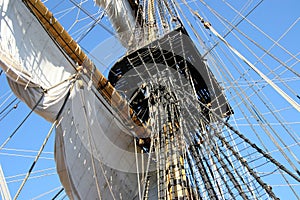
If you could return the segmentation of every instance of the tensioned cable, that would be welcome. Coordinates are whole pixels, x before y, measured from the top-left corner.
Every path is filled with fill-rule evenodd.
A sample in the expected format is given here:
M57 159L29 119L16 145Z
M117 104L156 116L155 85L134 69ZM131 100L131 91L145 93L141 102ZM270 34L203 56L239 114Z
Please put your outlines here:
M251 142L251 141L238 131L232 126L227 122L222 120L222 118L217 115L214 111L211 111L211 113L225 125L232 131L248 144L258 152L263 155L263 156L269 160L279 168L284 171L292 177L299 182L300 182L300 178L298 177L289 170L284 166L272 157L272 156L265 152L261 149L255 144ZM300 177L300 171L297 169L295 169L295 170ZM208 107L200 101L198 102L205 107ZM220 134L215 134L218 135Z
M1 110L0 115L8 109L18 98L16 98L10 102L6 107ZM20 101L17 103L18 104Z
M238 188L240 188L239 184L237 184L237 181L234 181L232 182L236 184L234 185ZM232 163L231 162L230 166L235 166L235 170L233 171L237 170L236 165ZM234 179L235 180L235 176L232 175L231 177L232 181ZM241 195L244 196L242 195L243 193L241 189L239 190ZM207 142L211 141L211 139L208 139L204 141L209 141ZM209 149L207 153L211 152L210 151ZM223 166L224 168L225 170L225 166ZM201 147L203 145L202 143ZM199 145L195 146L198 147L198 146ZM213 149L215 148L213 147L212 147Z
M247 18L244 18L246 17L241 15L245 20L259 31L269 39L275 44L282 49L288 54L292 57L299 62L300 60L291 53L281 45L273 39L267 34L254 24ZM225 1L223 2L226 4L233 10L239 14L241 14L229 4ZM300 74L296 72L292 69L288 69L293 73L295 73L299 78L300 76ZM282 66L288 67L285 65L286 64L281 62L279 63L284 65ZM276 61L278 61L277 59Z
M103 13L95 20L97 21L94 21L86 31L75 41L78 43L80 43L93 29L102 19L104 16L105 12L101 12Z
M270 102L272 101L264 100L269 98L267 96L263 94L264 96L265 97L261 97L257 92L259 91L256 92L253 88L254 93L251 95L250 95L246 97L250 99L251 96L255 94L257 94L260 99L269 110L271 115L272 113L274 116L278 121L291 137L295 140L294 138L295 138L291 132L289 128L288 128L285 126L289 123L283 122L281 121L277 115L276 116L273 109L275 109L272 103ZM269 104L268 106L268 103L272 105L270 106L273 106L273 108L270 108ZM245 118L243 119L247 119L248 117L247 118L244 114ZM248 85L252 88L251 84ZM234 104L238 106L240 104ZM261 114L261 116L264 116L264 114ZM271 125L271 123L268 123L268 125ZM238 70L239 70L239 68L235 68ZM220 67L219 70L222 70ZM235 82L238 80L233 81ZM248 79L247 82L249 82ZM234 88L233 88L234 90L236 89ZM253 117L256 115L252 116ZM227 69L226 67L225 69ZM238 94L237 92L236 94ZM243 93L243 90L242 91ZM251 110L250 111L251 113Z
M213 9L206 4L207 3L201 2L205 4L216 16L217 14L217 17L221 18L233 28L231 29L236 29L238 31L245 37L254 44L265 52L265 54L267 54L282 65L286 67L288 71L289 70L292 70L294 74L297 73L296 75L299 74L295 71L290 67L289 67L283 62L273 55L271 54L257 43L249 38L246 34L242 33L239 29L237 29L235 25L233 25L221 16ZM294 91L283 81L281 81L293 94L299 98L299 95ZM201 18L198 13L195 12L190 8L194 14L199 18L199 17ZM271 70L264 64L271 72L272 73L274 74L274 71ZM279 77L280 81L282 79L279 76L275 74L275 76ZM217 44L218 42L214 43ZM249 49L250 51L252 50L250 49ZM295 56L292 57L295 58ZM240 12L239 14L241 15Z
M26 121L33 112L37 107L42 100L44 96L44 92L43 92L40 98L35 105L23 120L19 125L8 138L4 141L0 147L0 152L2 149L10 140L16 133Z
M268 103L265 102L264 99L268 99L268 97L267 96L263 94L264 96L264 98L263 98L254 90L253 96L255 93L259 98L270 111L278 122L279 122L291 137L296 141L292 134L290 132L286 127L284 123L283 125L283 121L282 123L279 118L274 114L272 110L268 104ZM282 143L282 145L283 143L285 147L286 145L283 141L279 136L275 130L274 132L274 130L270 123L267 124L267 125L279 139ZM260 121L265 122L266 122L266 120L264 116L262 115L258 115L257 111L254 110L255 113L258 117ZM297 160L298 160L294 154L294 153L289 150L292 156ZM253 95L249 95L248 98L249 98ZM263 123L259 125L264 125L264 123ZM264 118L264 120L261 119Z
M262 0L256 4L249 12L244 15L244 17L243 17L235 24L225 33L223 37L226 38L235 28L236 27L244 21L244 19L246 19L257 7L258 9L258 6L265 0ZM219 42L216 43L206 52L202 55L203 58L208 54L217 46L218 46Z
M57 187L53 189L43 193L33 198L31 198L31 200L35 200L39 199L44 196L53 192L61 188L61 186L60 186L58 187Z
M24 152L29 153L36 153L39 151L27 149L23 149L9 148L2 148L2 150L9 151L21 152L26 153ZM45 154L49 154L53 155L55 153L51 152L42 152Z
M227 149L231 151L234 156L239 160L244 167L246 167L249 172L263 188L271 197L275 197L275 195L260 178L256 173L247 163L239 154L239 153L235 151L228 141L225 140L223 136L222 137L218 131L215 132L215 136L221 140L223 145L226 146ZM264 156L274 160L272 157L267 154L264 154L262 150L257 148L259 147L252 143L246 138L236 130L230 125L226 122L222 120L222 118L217 115L214 111L211 111L212 114L219 120L223 123L235 133L239 135L244 141L257 150L258 150L259 153L263 153ZM207 107L206 105L199 101L199 103L205 107ZM204 121L208 121L207 120L204 115L202 118ZM289 174L297 179L299 178L297 177L296 177L291 173ZM209 127L213 128L212 126ZM278 163L277 163L277 164L281 165Z
M264 101L264 104L270 111L279 122L291 137L295 140L295 138L286 127L284 123L280 121L280 119L273 113L271 108L269 106L262 98L261 96L260 98L260 94L259 96L256 91L254 91L262 101L263 103ZM268 124L268 125L279 139L282 143L286 146L282 140L278 135L273 129L270 125L272 124ZM297 160L298 160L294 154L294 153L289 150L292 156ZM268 97L263 94L264 96L264 98L268 98ZM251 94L250 96L247 97L250 98ZM262 117L264 116L262 115L261 115Z
M90 14L86 9L79 5L78 4L78 3L73 0L69 0L71 3L84 13L92 19L92 20L96 21L98 20L91 15ZM97 24L98 24L105 30L112 35L114 35L114 34L109 28L104 25L99 21Z
M64 190L64 188L61 188L57 193L52 199L53 200L55 200Z
M44 140L42 145L39 150L37 155L36 155L35 159L32 164L23 181L13 199L16 200L18 197L23 188L31 173L39 158L51 135L54 129L58 122L58 119L60 115L66 104L70 94L70 92L74 85L74 81L71 81L70 86L68 93L65 98L63 104L57 114L56 119L53 123L49 131ZM53 86L46 90L43 90L43 94L42 96L34 108L37 107L37 106L43 98L46 91L53 88L54 86ZM71 76L73 80L77 80L75 78L80 74L76 74L72 76ZM67 81L65 80L60 83ZM59 82L55 87L56 86L60 84ZM70 78L67 80L71 80ZM2 148L4 146L3 144ZM33 108L32 111L34 110ZM0 149L1 151L1 147Z
M270 79L256 67L249 61L239 52L226 41L211 25L207 24L207 29L208 27L211 31L213 33L223 42L239 57L250 67L260 76L276 91L287 101L297 110L300 112L300 105L295 101L280 88Z
M38 179L43 177L52 176L57 176L57 172L55 171L51 173L47 173L39 175L32 176L32 174L29 178L28 176L28 180L34 179ZM7 181L8 184L11 183L21 182L25 179L21 178L19 179L18 179ZM38 158L41 159L41 158L42 157Z
M264 35L269 39L275 44L282 49L288 54L294 58L295 59L299 61L299 59L297 58L282 46L273 39L268 35L265 33L258 27L254 24L247 18L244 16L229 4L228 3L224 1L232 10L238 14L245 20L250 24ZM300 74L291 68L286 65L286 64L279 59L263 48L257 43L253 43L257 46L270 56L275 60L285 67L297 76L300 77ZM221 16L216 12L216 11L203 1L200 1L211 10L211 12L215 14L219 17ZM223 18L233 29L237 30L246 37L247 37L247 35L241 32L233 25L225 19ZM249 40L252 42L254 41ZM198 17L200 17L199 15Z
M37 155L25 177L13 199L16 200L18 197L23 188L31 173L39 158L44 148L47 143L48 139L50 138L51 134L52 133L55 126L56 126L57 120L55 120L55 121L52 125L48 133L45 138L43 143Z
M30 178L38 178L44 176L53 175L58 173L51 173L49 172L56 171L56 168L54 167L51 168L50 168L39 170L34 171L30 174L37 174L44 173L41 175L37 175L33 177ZM24 179L16 179L18 178L26 175L26 173L22 173L24 174L19 174L11 176L6 176L6 178L5 178L7 182L7 183L16 182L22 181ZM41 157L40 158L41 160Z
M16 104L10 109L5 113L3 115L0 119L0 123L5 117L7 117L10 112L16 109L17 109L18 105L20 102L20 101Z
M6 102L13 94L11 90L9 90L3 94L2 95L1 97L0 95L0 99L1 99L8 95L9 93L9 97L7 97L0 105L1 108Z
M96 185L97 193L100 200L102 199L100 186L98 178L98 173L97 175L96 168L95 157L99 161L99 165L109 190L111 194L112 199L116 199L115 196L115 194L113 193L111 184L108 179L104 170L102 161L97 153L95 156L94 152L94 149L96 145L94 141L93 143L91 132L91 129L89 125L87 106L86 105L84 102L86 102L84 96L82 92L80 92L80 96L84 112L85 121L88 128L88 142L91 149L89 150L91 151L90 156L91 161Z
M297 24L300 19L300 18L298 18L288 27L290 28L287 28L285 32L276 40L276 43L273 43L269 48L267 51L267 52L271 52L270 51L274 46L276 46L277 42L278 44L280 40L286 36L293 27ZM263 53L265 54L261 55L260 59L262 59L266 54L267 56L267 53ZM297 62L300 62L300 60L297 60ZM290 57L293 58L295 57ZM256 64L255 62L254 64ZM287 68L286 70L288 70ZM296 58L296 55L295 56Z
M199 13L193 11L193 13L201 22L204 26L204 27L208 29L216 36L225 44L239 57L260 76L276 91L285 99L297 110L300 112L300 105L296 102L280 88L274 83L273 83L271 79L270 79L263 73L257 68L249 61L239 52L226 41L224 37L223 37L213 28L209 22L205 22L203 18L199 15ZM188 5L187 6L191 9Z
M276 74L274 70L273 70L256 55L251 48L250 48L243 42L239 39L242 45L243 44L252 54L253 55L257 58L258 62L262 63L269 71L270 72L267 74L271 74L275 75L275 78L279 80L283 85L297 97L300 96L292 89L291 89L289 85L285 83L285 81L277 74ZM246 34L242 32L238 29L236 29L236 30L251 42L257 46L257 47L261 49L268 55L281 64L281 65L286 67L288 69L286 70L291 70L292 68L287 66L287 64L279 59L280 58L275 57L274 55L269 53L269 51L264 48L252 39ZM296 74L297 77L300 77L300 75ZM298 72L294 71L294 74ZM234 35L237 37L235 33Z
M24 155L20 154L6 153L0 152L0 155L11 156L16 157L29 158L33 158L36 156ZM44 157L40 157L40 159L50 160L54 160L54 158Z

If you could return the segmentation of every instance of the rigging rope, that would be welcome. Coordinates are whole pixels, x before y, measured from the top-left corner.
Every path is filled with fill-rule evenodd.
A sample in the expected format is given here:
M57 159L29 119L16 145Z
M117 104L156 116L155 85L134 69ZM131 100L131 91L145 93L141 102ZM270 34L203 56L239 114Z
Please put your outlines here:
M138 154L137 145L136 138L133 137L134 149L135 154L136 166L137 181L138 187L137 185L138 189L138 194L139 200L142 200L142 196L141 185L139 166L138 159Z
M235 24L224 34L223 38L225 38L240 24L257 8L258 8L258 6L265 0L262 0L260 1L243 17ZM207 52L202 55L203 58L207 56L206 55L210 53L219 43L220 42L218 42L214 44ZM196 14L199 14L195 12L194 14L198 15ZM203 1L200 2L204 3ZM207 6L206 2L205 5Z
M10 102L2 111L1 109L0 115L14 103L17 99L16 97L15 99ZM3 104L5 102L4 100ZM20 101L17 103L18 104Z
M113 35L114 35L114 32L113 32L107 27L102 23L100 22L102 21L97 19L92 15L85 9L80 5L82 4L78 4L78 2L73 1L75 0L69 0L71 3L84 13L92 19L95 23L99 25L110 34Z
M57 114L56 119L53 123L48 133L45 138L43 143L39 150L37 155L25 177L22 183L14 197L14 200L16 200L18 197L24 186L30 175L40 156L52 133L54 128L57 124L58 123L58 119L66 104L70 94L71 89L74 87L74 81L79 74L80 73L77 73L67 79L68 80L70 81L70 87L68 92L64 100L63 104ZM43 98L45 93L49 90L50 90L66 81L66 80L64 80L62 82L52 86L49 89L43 90L42 96L41 97L30 113L30 115L33 111L39 104ZM2 145L0 149L0 151L3 147L8 141ZM10 139L12 137L11 135Z
M300 105L295 101L280 88L270 79L256 67L249 61L239 52L233 47L216 31L208 22L204 22L204 26L207 28L223 42L241 59L258 74L262 78L275 90L287 101L298 111L300 112Z
M211 111L211 113L232 131L244 141L257 151L257 152L261 154L279 168L286 172L288 174L292 177L299 182L300 182L300 177L297 176L280 163L272 157L272 156L265 152L261 149L255 144L253 143L247 138L232 126L227 122L222 120L214 111ZM220 140L226 142L224 143L228 143L220 134L216 132L216 135ZM297 173L300 176L300 172L297 168L293 167L294 169ZM206 105L199 101L199 103L205 107L207 107Z
M244 117L241 121L246 119L248 123L247 126L250 126L263 146L267 149L264 144L260 138L260 134L257 134L256 130L252 128L254 127L252 126L258 125L263 128L270 138L274 137L268 133L270 132L265 129L265 126L268 126L284 145L285 147L286 145L277 133L272 126L274 123L269 122L263 123L261 123L267 119L263 116L267 113L263 114L253 113L253 109L252 109L247 105L250 103L252 107L252 108L257 106L250 101L250 97L254 95L254 94L258 96L261 101L275 118L284 129L290 136L294 141L296 141L295 137L292 132L294 131L290 128L285 126L290 123L288 123L283 120L281 116L278 116L275 114L276 110L274 111L275 107L273 105L271 100L269 100L268 96L263 93L263 97L260 96L258 92L262 92L260 90L256 91L253 87L253 84L249 84L249 81L245 78L244 78L254 92L250 95L247 95L245 91L241 89L241 92L245 95L246 101L241 97L235 87L230 87L234 90L236 95L240 97L242 101L241 102L237 102L234 97L235 104L234 105L238 106L241 112L243 113ZM257 124L249 121L249 116L245 114L242 108L240 108L240 104L244 101L244 104L252 114L252 118L256 118L256 121L260 123ZM292 156L298 161L297 157L294 154L294 153L289 150ZM217 68L222 71L223 69L227 70L228 75L230 73L226 67L221 68ZM272 140L280 150L282 148L278 146L278 144L273 138ZM259 118L256 114L265 119L263 121L259 120ZM230 84L235 83L239 80L235 79L232 79L235 81ZM236 67L236 70L239 71L239 67ZM231 82L225 77L227 76L223 76L228 80L226 81ZM284 155L286 154L282 152L283 156ZM272 109L270 105L274 107ZM239 125L241 124L237 124L235 125Z
M40 98L35 105L23 120L19 125L8 138L4 141L0 147L0 152L2 149L10 140L16 133L21 127L33 112L37 107L42 100L44 96L44 92L43 92Z
M57 187L49 191L43 193L31 199L31 200L35 200L39 199L44 196L53 192L61 188L61 186Z
M0 119L0 122L12 111L17 108L19 103L20 103L20 101L16 104L10 109L5 113L4 114Z
M52 199L53 200L55 200L64 190L64 188L61 188L57 193Z
M53 131L53 130L57 123L57 119L52 125L48 133L45 138L45 139L36 157L31 166L19 188L13 199L16 200L18 197L23 188L31 173L39 158L44 148L47 143L48 139L50 138L51 134Z

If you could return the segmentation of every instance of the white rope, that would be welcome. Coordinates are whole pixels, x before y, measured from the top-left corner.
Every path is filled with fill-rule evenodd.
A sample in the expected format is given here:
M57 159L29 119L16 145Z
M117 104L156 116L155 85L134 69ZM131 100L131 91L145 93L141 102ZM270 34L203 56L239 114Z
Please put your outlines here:
M44 148L47 143L48 139L49 139L54 128L56 124L57 120L52 124L52 125L41 147L40 148L40 149L31 167L27 173L21 185L18 190L13 199L16 200L18 197L24 186L30 175L32 170L37 162Z
M1 150L6 151L11 151L22 152L26 153L24 152L29 153L36 153L39 151L33 150L23 149L9 148L4 148ZM43 154L49 154L53 155L55 153L51 152L43 152Z
M139 167L138 158L137 145L134 137L133 136L133 141L135 149L135 154L136 166L137 178L138 190L139 200L142 200L141 188L140 177Z
M20 154L8 153L0 152L0 155L11 156L18 157L29 158L33 158L36 156L24 155ZM40 157L40 159L50 160L54 160L53 156L52 158L46 157Z
M32 174L35 174L47 171L56 170L56 168L54 167L52 168L48 168L46 169L33 171ZM24 174L19 174L11 176L7 176L6 179L7 180L15 178L26 175L26 173L22 173Z
M300 105L296 102L288 95L282 90L270 79L263 73L257 68L240 53L225 40L212 26L208 26L212 33L214 34L223 42L239 57L250 67L260 76L270 85L272 86L274 90L275 90L287 101L298 111L300 112Z
M55 171L51 173L46 173L41 175L31 176L28 178L28 180L42 178L42 177L53 176L57 176L57 172ZM14 183L23 181L25 179L20 179L22 178L18 179L7 181L7 183Z
M53 189L39 195L31 199L31 200L35 200L40 198L46 195L58 190L62 188L60 185L59 187L57 187Z

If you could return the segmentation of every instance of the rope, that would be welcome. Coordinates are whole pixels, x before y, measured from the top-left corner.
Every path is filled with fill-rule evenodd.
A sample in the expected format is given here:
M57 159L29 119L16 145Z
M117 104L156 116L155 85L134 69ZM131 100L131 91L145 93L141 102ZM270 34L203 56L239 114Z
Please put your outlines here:
M26 158L33 158L36 156L32 156L19 154L5 153L1 152L0 155L11 156L19 157ZM55 160L53 158L45 157L40 157L40 159L51 160Z
M57 176L57 173L55 169L54 172L50 173L46 173L41 175L32 176L32 173L30 177L28 177L28 180L32 179L36 179L49 176ZM19 179L18 179L7 181L8 184L12 183L21 182L25 179L21 178ZM38 158L41 159L41 158L42 157ZM26 175L25 173L24 175Z
M253 126L258 125L262 127L265 130L269 137L273 138L272 137L264 127L267 125L285 146L287 146L286 145L281 138L273 128L272 125L276 125L276 124L268 122L267 123L265 119L261 121L259 118L264 116L267 113L261 114L255 113L254 114L252 109L249 109L250 112L253 113L252 116L256 116L257 115L256 121L260 122L258 123L260 124L256 124L248 120L249 116L245 115L243 110L239 105L243 103L244 103L247 108L249 103L253 107L257 107L250 100L251 96L255 95L254 94L258 96L259 98L268 109L270 112L275 118L279 123L278 124L282 126L295 142L296 140L294 136L293 136L291 132L294 131L290 128L286 127L287 124L289 124L288 122L282 121L284 120L276 115L275 116L276 109L274 112L275 107L273 106L272 101L268 99L267 95L263 94L263 97L260 96L258 92L259 92L252 88L253 85L249 84L250 88L255 92L250 95L247 95L242 89L242 91L245 96L246 102L242 97L240 97L242 101L238 102L234 99L236 103L234 105L238 106L240 110L243 114L245 116L242 120L246 119L247 120L249 124L246 126L250 126L255 133L256 133L257 137L261 142L261 143L264 147L264 143L260 138L260 134L257 134L255 129L252 128ZM230 87L234 89L237 96L240 96L238 91L237 91L235 87ZM297 160L298 160L296 156L289 150L292 156ZM247 125L245 124L235 124L238 126L243 125ZM275 141L276 146L280 149L281 149ZM237 78L233 83L238 82ZM239 71L239 67L236 67L237 71ZM270 108L269 104L274 107ZM222 71L222 68L218 68L218 69ZM245 79L248 83L250 82L246 79ZM229 83L231 81L227 79ZM264 120L266 123L262 123ZM248 104L246 101L249 101ZM226 67L223 68L227 69ZM229 73L230 75L230 72L226 72ZM282 154L285 155L285 153Z
M5 108L4 107L2 111L1 109L0 115L8 109L17 99L16 97L15 99L10 102ZM5 103L6 99L5 101L2 103ZM18 104L20 101L17 103ZM0 107L1 107L1 106L0 105Z
M58 187L53 189L49 191L43 193L33 198L30 199L32 200L36 200L42 197L55 191L59 189L60 188L62 187L60 186Z
M53 200L55 200L64 190L64 188L61 188L57 193L52 199Z
M56 168L54 166L53 168L49 168L41 170L38 170L31 173L34 174L35 174L47 171L55 171ZM26 173L22 174L20 174L11 176L7 176L6 179L8 179L6 180L15 178L26 175Z
M20 102L19 100L17 104L16 104L10 109L5 113L4 114L0 119L0 122L12 111L16 109L17 109L18 105Z
M13 199L16 200L18 197L23 188L31 173L39 158L44 148L47 143L48 139L49 139L54 128L56 126L57 120L52 124L52 125L41 147L40 148L40 149L37 155L30 168L25 177Z
M93 177L95 181L97 192L98 197L100 200L102 199L100 185L98 180L98 176L96 170L95 162L94 157L94 152L92 140L91 132L89 124L88 115L86 106L83 102L85 102L84 100L84 96L81 91L80 94L80 95L83 104L82 105L82 106L84 110L84 115L86 124L88 128L88 141L90 148L90 157L92 165L93 172L94 176ZM107 182L109 189L111 190L110 184ZM113 199L115 199L113 193L112 194ZM104 173L103 172L104 177L106 177ZM99 161L101 162L100 159ZM101 169L103 170L102 167Z
M261 154L279 168L286 172L288 174L292 177L299 182L300 182L300 178L298 177L289 170L284 166L274 159L272 156L265 152L261 149L255 144L251 142L251 141L238 131L232 126L227 122L222 120L222 118L218 116L215 112L212 111L211 113L232 131L237 135L244 141L257 151L257 152ZM221 135L220 137L220 134L216 132L216 134L218 137L218 138L227 143ZM296 168L294 168L298 175L300 176L300 173L298 169ZM207 107L207 106L200 102L203 106Z
M250 67L262 78L287 101L297 110L300 112L300 105L296 102L288 95L276 85L276 84L257 68L240 53L227 42L209 23L204 23L204 26L211 30L212 33L214 34L224 43L239 57Z
M42 93L42 95L35 105L23 120L19 125L8 138L4 141L0 147L0 152L2 149L11 139L21 127L33 112L37 107L43 98L44 97L44 93Z
M300 111L300 105L291 98L274 83L260 71L251 63L243 56L236 50L221 36L211 27L209 23L206 23L206 25L204 21L204 25L208 28L220 39L237 55L249 66L255 71L268 83L282 96L295 108L299 111ZM270 125L268 125L270 128L284 145L285 146L287 146ZM282 153L290 164L291 164L294 169L296 169L296 168L285 154L283 151L281 151ZM268 135L270 138L279 149L280 149L280 147L277 143L275 139L269 134ZM288 149L292 156L297 159L292 152ZM268 107L268 106L266 103L265 105ZM268 110L272 111L271 109Z
M138 157L137 144L135 143L137 143L135 138L133 136L133 140L135 151L135 155L136 165L137 181L138 192L139 200L142 200L142 193L141 189L140 176L139 168Z

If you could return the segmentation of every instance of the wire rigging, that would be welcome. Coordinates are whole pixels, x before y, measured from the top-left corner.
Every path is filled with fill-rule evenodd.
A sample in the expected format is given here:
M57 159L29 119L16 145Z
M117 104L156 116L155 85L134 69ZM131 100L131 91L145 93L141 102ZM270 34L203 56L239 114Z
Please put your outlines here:
M42 100L44 96L44 94L43 92L40 98L31 110L23 120L12 133L1 145L0 148L0 152L4 147L12 138L17 132L26 121L37 107L40 103Z
M52 124L52 125L48 133L47 134L43 143L39 150L39 151L34 160L23 181L20 186L13 199L15 200L17 199L25 184L31 174L31 173L35 166L40 156L52 133L55 126L56 126L57 120Z

